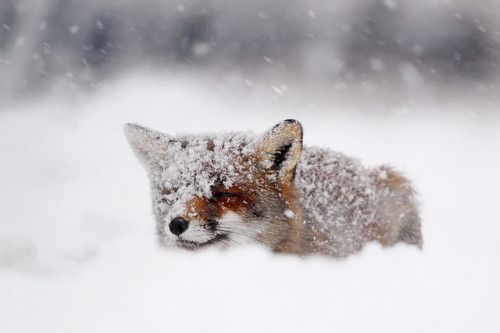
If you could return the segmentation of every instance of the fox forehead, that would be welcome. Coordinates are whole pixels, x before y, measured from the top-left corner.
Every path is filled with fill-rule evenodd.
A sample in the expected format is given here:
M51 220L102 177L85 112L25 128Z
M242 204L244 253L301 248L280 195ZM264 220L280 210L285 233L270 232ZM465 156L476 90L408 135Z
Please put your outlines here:
M214 186L229 188L243 182L251 181L256 167L253 145L255 138L247 133L230 133L223 135L180 136L165 143L167 147L165 156L159 163L159 168L152 174L153 182L161 193L158 193L166 200L179 199L180 193L186 199L193 196L204 197L210 197Z

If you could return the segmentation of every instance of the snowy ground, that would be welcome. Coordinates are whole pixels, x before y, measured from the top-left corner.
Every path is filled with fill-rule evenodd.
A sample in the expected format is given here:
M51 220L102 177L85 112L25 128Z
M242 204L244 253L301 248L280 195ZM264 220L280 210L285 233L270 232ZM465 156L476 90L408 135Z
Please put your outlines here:
M262 99L224 94L224 90L181 79L162 82L152 79L134 77L108 86L85 101L52 98L4 108L0 113L0 184L0 332L234 332L332 332L500 332L500 285L499 198L500 116L496 110L462 103L434 104L408 104L403 107L389 106L385 112L351 110L349 106L333 102L289 101L275 89L276 98ZM125 122L137 122L169 133L232 130L250 130L262 132L285 118L297 118L304 124L306 144L324 145L363 159L366 164L392 163L413 179L422 200L424 251L402 245L385 250L374 244L359 254L342 261L325 258L302 259L291 256L275 256L258 247L245 247L224 251L210 250L194 253L161 250L157 247L145 173L127 145L122 128Z

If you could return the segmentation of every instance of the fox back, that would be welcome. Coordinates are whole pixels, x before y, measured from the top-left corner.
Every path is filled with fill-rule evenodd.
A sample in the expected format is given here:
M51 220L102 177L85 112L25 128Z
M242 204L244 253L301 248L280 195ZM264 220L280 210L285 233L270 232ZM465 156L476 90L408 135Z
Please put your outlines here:
M260 137L249 133L229 133L225 134L172 137L147 128L132 124L126 125L126 135L134 151L147 170L150 181L154 212L160 244L191 249L213 246L225 247L247 242L263 244L275 252L307 255L316 253L344 257L359 250L367 241L377 241L387 247L401 241L421 247L422 242L420 223L414 192L409 181L387 166L368 170L357 160L326 149L302 146L302 126L296 120L285 120Z

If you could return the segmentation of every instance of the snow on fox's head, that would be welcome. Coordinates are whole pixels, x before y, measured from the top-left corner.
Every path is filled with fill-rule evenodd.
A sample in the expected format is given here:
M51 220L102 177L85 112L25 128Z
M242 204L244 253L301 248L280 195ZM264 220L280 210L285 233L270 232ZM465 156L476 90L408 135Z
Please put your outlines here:
M302 129L300 124L293 120L287 120L277 125L263 136L258 137L248 133L230 133L214 135L187 135L174 137L134 124L126 124L125 131L128 139L134 151L148 172L151 185L154 212L161 244L189 248L196 248L208 245L228 245L233 243L256 242L273 246L279 241L275 235L286 235L294 209L284 197L283 192L292 190L296 164L300 156L302 141Z

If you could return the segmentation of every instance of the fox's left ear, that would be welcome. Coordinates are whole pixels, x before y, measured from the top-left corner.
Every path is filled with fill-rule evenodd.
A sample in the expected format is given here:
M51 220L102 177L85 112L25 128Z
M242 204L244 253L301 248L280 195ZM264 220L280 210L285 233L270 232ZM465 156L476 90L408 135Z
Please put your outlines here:
M124 128L126 136L135 153L145 168L149 171L156 165L158 165L165 156L167 152L170 139L167 135L161 133L145 127L135 124L126 124Z
M271 169L277 172L278 181L282 184L293 180L295 176L295 170L301 154L303 133L301 124L297 121L292 119L288 119L278 124L265 134L261 140L257 143L256 152L259 163L264 169Z

